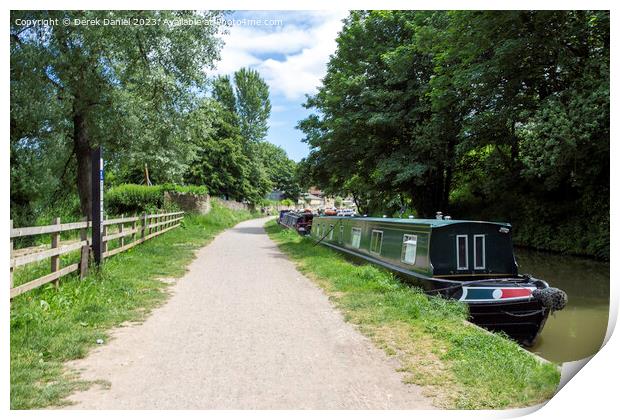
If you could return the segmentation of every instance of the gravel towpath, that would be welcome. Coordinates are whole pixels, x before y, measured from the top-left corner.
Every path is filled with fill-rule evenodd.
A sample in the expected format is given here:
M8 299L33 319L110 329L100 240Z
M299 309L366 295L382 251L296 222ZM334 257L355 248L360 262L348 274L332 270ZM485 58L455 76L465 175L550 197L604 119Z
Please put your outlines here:
M268 237L262 227L267 219L257 219L244 222L216 237L213 242L199 250L186 275L172 286L172 296L163 306L155 310L144 323L116 329L110 342L95 349L85 359L70 363L70 367L80 370L84 379L108 381L109 387L94 386L71 397L77 409L428 409L433 407L417 386L404 384L395 360L389 358L351 325L345 322L320 289L304 277Z

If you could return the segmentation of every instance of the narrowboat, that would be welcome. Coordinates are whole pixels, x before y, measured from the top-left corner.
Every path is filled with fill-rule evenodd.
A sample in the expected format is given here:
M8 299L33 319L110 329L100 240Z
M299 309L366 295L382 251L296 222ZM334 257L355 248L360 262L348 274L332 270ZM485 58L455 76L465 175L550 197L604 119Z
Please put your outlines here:
M306 235L310 234L312 228L313 214L310 212L298 212L292 211L287 213L283 216L281 224L289 228L293 229L302 235Z
M283 220L285 215L291 211L292 210L281 210L280 209L279 214L277 221L278 224L283 224Z
M435 219L411 219L356 217L322 217L314 218L312 236L317 242L384 267L429 293L464 302L469 306L470 320L480 326L492 331L502 331L524 346L532 346L542 330L550 312L563 309L568 299L563 291L549 286L545 281L518 273L518 266L514 256L510 224L478 221Z

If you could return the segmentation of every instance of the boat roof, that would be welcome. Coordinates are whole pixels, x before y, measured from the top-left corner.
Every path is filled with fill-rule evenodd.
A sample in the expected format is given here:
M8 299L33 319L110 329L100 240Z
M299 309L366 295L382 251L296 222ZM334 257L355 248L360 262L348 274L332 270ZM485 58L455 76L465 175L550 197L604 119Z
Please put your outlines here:
M479 221L471 220L435 219L419 219L389 218L367 217L334 216L319 216L322 217L334 219L360 220L376 222L405 224L422 225L426 225L432 227L439 227L457 224L468 223L493 224L500 226L511 227L510 223L500 222Z

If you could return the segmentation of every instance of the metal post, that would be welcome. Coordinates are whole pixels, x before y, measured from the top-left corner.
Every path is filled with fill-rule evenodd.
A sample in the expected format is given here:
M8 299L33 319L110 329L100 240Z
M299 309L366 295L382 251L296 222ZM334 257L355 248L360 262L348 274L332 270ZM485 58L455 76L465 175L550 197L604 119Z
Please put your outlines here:
M99 265L102 260L102 256L103 200L103 185L104 177L102 151L101 146L91 152L91 165L92 169L91 176L91 183L92 193L91 197L92 205L92 243L93 255L95 264Z

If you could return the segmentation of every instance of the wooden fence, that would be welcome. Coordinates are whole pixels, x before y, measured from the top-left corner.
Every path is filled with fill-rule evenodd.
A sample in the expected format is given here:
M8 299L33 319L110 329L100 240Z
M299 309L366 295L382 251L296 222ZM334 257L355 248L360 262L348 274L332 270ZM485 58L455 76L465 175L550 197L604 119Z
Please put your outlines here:
M11 254L10 261L10 298L14 297L53 281L57 287L60 277L79 270L82 279L88 272L91 238L88 231L92 226L91 222L85 221L61 224L60 218L56 218L53 225L17 228L13 228L13 222L10 223ZM103 223L102 245L103 259L127 250L134 246L179 226L185 212L174 212L160 214L144 214L140 216L126 217L111 219L106 218ZM49 258L51 262L51 273L14 287L13 280L13 270L18 267L38 262ZM51 239L51 244L50 248L27 253L21 253L13 248L13 239L29 236L45 235L50 233ZM60 256L73 252L80 250L79 262L62 267L60 263ZM62 245L60 240L61 232L79 231L79 240ZM113 240L119 244L114 248L108 249Z

